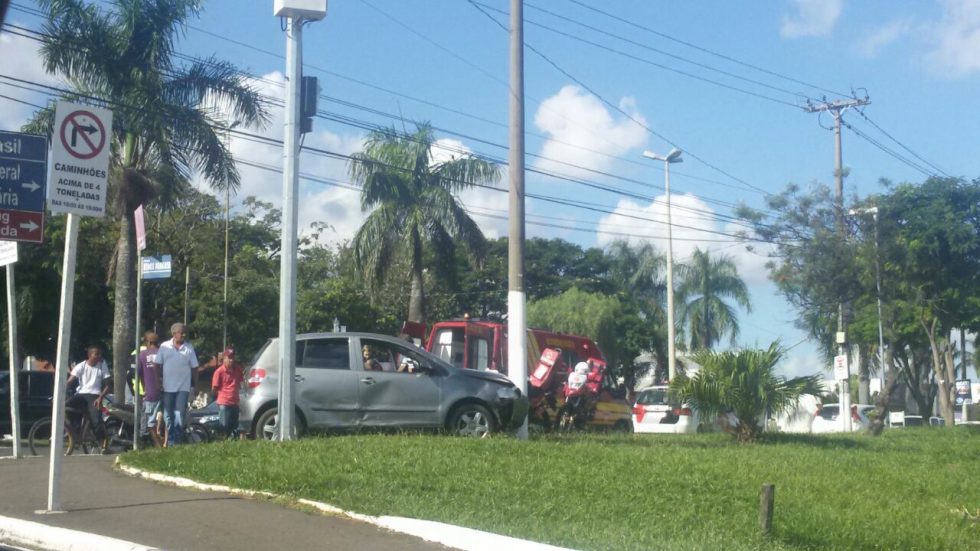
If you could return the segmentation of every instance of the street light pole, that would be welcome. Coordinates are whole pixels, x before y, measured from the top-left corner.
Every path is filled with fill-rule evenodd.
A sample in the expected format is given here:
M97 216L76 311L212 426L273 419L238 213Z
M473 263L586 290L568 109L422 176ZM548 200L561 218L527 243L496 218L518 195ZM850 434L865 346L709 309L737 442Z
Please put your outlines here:
M672 232L671 209L670 176L669 164L683 162L681 150L674 148L665 157L649 151L642 152L644 157L664 162L668 242L667 247L667 313L668 335L668 382L673 381L676 374L675 325L674 318L673 260L672 255Z
M282 208L279 328L279 348L278 361L280 373L276 427L276 439L282 441L293 440L295 432L294 409L294 391L296 332L296 276L298 237L299 148L301 131L300 110L300 84L302 76L302 28L305 23L326 18L327 0L274 0L274 15L285 19L286 47L286 90L284 111Z
M871 208L853 209L848 212L852 215L857 214L873 214L874 231L875 267L876 283L877 305L879 344L878 355L882 378L884 378L885 369L884 360L884 347L882 317L881 283L880 268L879 238L878 215L878 207L869 207Z

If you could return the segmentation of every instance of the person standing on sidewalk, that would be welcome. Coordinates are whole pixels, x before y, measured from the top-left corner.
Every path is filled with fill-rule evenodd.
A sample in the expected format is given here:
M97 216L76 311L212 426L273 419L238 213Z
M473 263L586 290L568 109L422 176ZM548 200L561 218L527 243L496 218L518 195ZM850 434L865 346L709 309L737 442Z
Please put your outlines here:
M188 398L199 363L193 346L185 340L186 328L183 323L176 323L171 326L172 338L161 345L157 354L157 363L161 364L163 388L162 399L165 423L167 428L167 446L181 444L183 440L187 414Z
M158 335L152 331L146 331L143 338L146 347L139 354L138 361L139 377L143 393L143 415L140 420L140 432L143 437L149 434L155 447L163 446L163 440L156 422L160 408L162 381L161 366L158 362Z
M233 348L228 348L223 352L222 363L215 371L212 381L212 390L217 396L216 400L219 407L219 423L227 438L237 439L239 435L239 411L240 391L243 387L244 373L242 365L235 360L235 353Z
M98 440L103 443L103 452L105 448L104 442L105 434L101 411L103 399L109 388L111 374L102 355L102 350L99 346L93 345L87 348L87 359L75 365L71 371L68 381L69 387L75 380L79 381L76 396L85 401L92 430Z

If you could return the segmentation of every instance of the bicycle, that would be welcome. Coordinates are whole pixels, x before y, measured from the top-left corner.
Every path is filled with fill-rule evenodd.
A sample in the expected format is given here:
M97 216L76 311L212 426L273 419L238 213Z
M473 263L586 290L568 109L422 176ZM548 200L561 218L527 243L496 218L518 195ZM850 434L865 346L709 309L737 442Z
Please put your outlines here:
M65 413L63 448L63 452L65 456L71 455L79 446L83 453L90 453L95 450L106 450L107 436L100 439L94 433L87 412L83 409L66 406ZM34 422L28 432L28 446L32 455L40 455L39 451L50 447L52 440L52 417L45 417Z

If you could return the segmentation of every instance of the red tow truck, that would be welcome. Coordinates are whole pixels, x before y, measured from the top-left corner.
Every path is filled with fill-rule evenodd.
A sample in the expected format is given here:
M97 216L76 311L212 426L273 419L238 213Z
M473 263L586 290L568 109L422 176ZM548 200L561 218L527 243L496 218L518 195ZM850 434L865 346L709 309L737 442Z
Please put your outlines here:
M507 374L507 329L505 323L466 318L434 323L426 336L424 326L408 322L403 325L403 333L421 341L425 349L457 367L479 370L491 370ZM529 374L534 371L546 349L560 350L560 370L554 373L549 384L551 397L529 396L532 403L529 422L547 426L553 423L556 414L563 404L560 389L567 379L569 371L578 363L591 360L604 362L604 356L594 341L587 337L559 333L530 327L527 331L527 366ZM588 425L593 428L632 431L631 409L625 398L625 390L614 383L611 377L607 377L599 394L595 414Z

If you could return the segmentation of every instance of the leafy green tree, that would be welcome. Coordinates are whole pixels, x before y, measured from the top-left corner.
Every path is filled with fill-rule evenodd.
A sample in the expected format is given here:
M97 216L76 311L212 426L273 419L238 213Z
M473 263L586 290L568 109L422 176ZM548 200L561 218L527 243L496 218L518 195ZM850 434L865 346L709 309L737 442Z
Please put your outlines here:
M486 249L486 241L482 233L457 200L456 192L477 185L493 185L499 178L499 167L489 162L470 156L455 157L447 161L435 162L431 152L436 139L430 124L420 124L413 135L403 135L392 129L371 132L367 139L364 151L353 155L349 168L350 177L362 186L362 210L374 209L357 232L352 244L356 264L376 288L386 280L395 257L401 254L407 255L411 287L407 320L424 323L425 313L424 273L426 252L436 259L434 269L444 270L453 264L457 242L462 243L475 259L481 259Z
M724 335L729 334L733 345L739 333L738 313L724 299L730 299L747 311L751 310L749 295L746 285L738 275L734 261L728 256L713 257L706 251L696 248L690 262L677 265L680 283L676 291L681 303L681 323L687 327L690 340L690 350L711 349Z
M753 349L719 352L703 349L694 353L693 360L702 367L693 377L681 372L671 384L671 391L682 401L688 403L700 413L702 420L711 423L719 413L732 412L737 419L735 430L736 438L741 442L750 442L756 440L763 430L761 423L767 416L780 414L794 406L802 394L819 394L821 390L821 379L816 375L786 379L775 374L775 367L785 354L778 344L773 342L767 350Z
M928 341L933 380L936 387L939 409L949 427L953 425L953 387L956 376L956 366L953 355L953 331L964 327L973 331L980 329L980 179L970 182L955 178L934 178L919 185L903 184L881 199L879 216L885 230L894 240L894 245L888 249L887 263L890 269L900 268L901 277L889 282L913 314L921 331Z
M200 0L112 0L110 9L103 9L82 0L39 0L39 4L49 15L43 31L50 37L41 48L45 69L63 78L73 88L67 99L97 98L113 111L112 169L110 175L110 194L120 227L114 260L114 314L112 347L116 389L122 387L133 341L136 270L134 209L156 195L165 206L169 199L186 191L192 173L198 171L215 188L238 187L239 176L219 129L225 122L252 125L265 122L266 116L259 94L231 64L212 58L183 65L177 63L175 45L187 21L199 11ZM50 135L53 109L38 111L28 126L30 130ZM218 118L223 111L230 115L230 122Z

